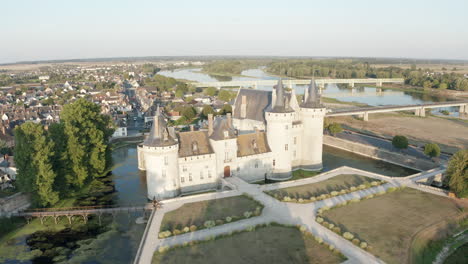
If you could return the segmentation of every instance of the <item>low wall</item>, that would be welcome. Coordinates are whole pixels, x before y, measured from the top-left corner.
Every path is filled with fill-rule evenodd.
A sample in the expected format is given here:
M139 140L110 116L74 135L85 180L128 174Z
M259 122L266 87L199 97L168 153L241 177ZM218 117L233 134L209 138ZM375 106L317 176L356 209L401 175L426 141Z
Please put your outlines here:
M16 193L16 194L3 198L0 199L0 216L7 216L12 213L28 208L30 205L29 197L25 194L21 193Z
M438 166L431 161L420 159L413 156L407 155L403 153L393 152L388 150L382 149L372 146L354 142L335 137L324 135L323 144L355 153L361 155L381 160L401 166L417 170L423 171L432 169Z

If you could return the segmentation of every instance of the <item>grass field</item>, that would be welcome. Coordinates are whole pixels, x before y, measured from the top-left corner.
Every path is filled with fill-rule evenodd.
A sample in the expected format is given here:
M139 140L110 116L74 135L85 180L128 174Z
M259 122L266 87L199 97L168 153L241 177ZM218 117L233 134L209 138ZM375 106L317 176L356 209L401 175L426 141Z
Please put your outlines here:
M165 214L161 224L161 231L177 229L181 229L184 227L188 227L192 225L198 226L203 226L204 222L208 220L223 220L228 216L235 216L242 217L245 211L253 211L262 204L246 196L235 196L226 198L204 201L184 204L183 206L173 211L171 211Z
M468 263L468 243L465 244L457 249L457 250L444 261L444 264L464 264Z
M339 175L323 181L315 183L292 187L274 190L268 192L268 194L273 195L278 194L281 196L287 196L297 198L307 198L311 196L318 196L322 194L327 194L333 191L338 191L346 188L347 189L352 186L357 186L361 184L369 183L377 180L359 175L349 174L345 174L343 175Z
M345 260L343 257L330 251L326 246L319 244L309 235L305 235L295 228L291 227L271 226L258 228L254 231L240 233L235 235L184 247L176 248L163 253L156 252L151 263L156 264L165 263L169 264L188 263L194 264L221 263L248 263L256 264L285 263L304 263L325 264L340 263Z
M408 263L413 239L418 232L446 219L452 218L461 214L461 210L454 200L427 193L417 190L409 188L403 189L370 199L351 204L324 212L324 217L330 221L340 226L342 230L346 230L356 235L360 239L368 242L371 247L371 253L388 263Z

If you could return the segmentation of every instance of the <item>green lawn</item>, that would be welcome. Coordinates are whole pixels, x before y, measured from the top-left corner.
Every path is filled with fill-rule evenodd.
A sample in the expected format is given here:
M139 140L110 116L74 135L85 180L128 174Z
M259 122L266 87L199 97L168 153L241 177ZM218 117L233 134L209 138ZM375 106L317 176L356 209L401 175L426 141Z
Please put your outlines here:
M202 242L194 245L176 248L163 253L156 252L153 257L152 264L156 264L165 263L170 264L189 263L194 264L221 263L225 264L230 263L236 264L241 263L264 264L281 263L304 263L325 264L340 263L345 260L342 256L334 253L325 246L317 243L310 235L303 234L294 227L268 226L258 228L254 231L250 232L245 232L226 237L220 238L212 241Z
M248 211L252 212L256 210L257 207L262 207L262 205L256 201L246 196L235 196L226 198L204 201L184 204L183 206L173 211L171 211L165 214L161 224L161 231L180 229L194 225L201 228L206 220L225 220L226 217L243 217L244 212Z
M358 175L350 174L346 174L342 175L339 175L323 181L315 183L292 187L274 190L268 192L269 195L275 196L279 195L282 197L287 196L295 198L308 198L312 196L318 196L324 194L328 194L334 191L339 191L343 189L348 189L352 186L357 186L363 184L369 184L373 181L377 181L377 180L370 178Z
M427 193L417 190L409 188L405 188L384 195L354 203L327 211L323 213L324 218L328 221L340 226L342 230L348 231L356 235L359 239L367 242L371 247L370 252L383 260L387 263L409 263L412 241L416 234L422 230L426 231L430 227L444 220L453 218L461 214L461 210L454 200ZM431 240L431 235L426 237ZM421 237L421 233L417 234Z
M462 246L461 246L451 255L444 261L444 264L464 264L468 263L468 243L467 243Z

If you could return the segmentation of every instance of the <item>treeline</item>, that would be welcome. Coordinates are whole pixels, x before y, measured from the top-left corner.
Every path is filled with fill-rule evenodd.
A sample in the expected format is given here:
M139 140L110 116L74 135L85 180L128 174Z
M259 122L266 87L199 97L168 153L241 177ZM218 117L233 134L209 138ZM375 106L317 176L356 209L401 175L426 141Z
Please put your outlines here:
M100 114L100 106L84 99L80 99L71 104L65 105L61 114L61 122L52 124L46 129L43 125L30 122L25 123L15 129L15 161L17 168L17 183L21 191L31 194L33 206L48 206L56 204L60 199L70 197L87 185L97 185L92 181L108 174L111 163L111 154L108 142L113 132L112 123L109 116Z
M171 77L167 77L162 75L156 74L151 77L145 79L143 83L143 85L152 86L156 87L161 91L175 91L176 95L176 96L180 97L187 92L188 92L189 88L187 84L184 82L179 81Z
M218 61L214 61L203 65L203 71L208 73L217 74L232 74L237 75L241 74L243 70L254 68L263 65L266 61L256 60L222 60Z
M404 78L406 84L428 88L447 89L468 91L468 80L461 74L453 73L435 73L428 69L416 69L416 65L412 65L412 67L408 69L393 66L385 67L376 67L364 61L355 59L325 59L323 60L297 60L277 61L267 64L266 71L272 74L298 78L309 78L313 75L317 77L342 78Z

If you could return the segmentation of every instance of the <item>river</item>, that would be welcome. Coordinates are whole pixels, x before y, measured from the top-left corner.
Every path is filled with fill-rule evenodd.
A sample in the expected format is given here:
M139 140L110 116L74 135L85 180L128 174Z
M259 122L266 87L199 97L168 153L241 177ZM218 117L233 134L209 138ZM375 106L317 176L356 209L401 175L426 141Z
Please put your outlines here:
M362 86L354 88L352 96L350 95L351 89L346 87L341 87L335 84L330 84L325 86L324 97L332 97L344 102L354 102L367 104L371 106L396 105L408 105L447 101L451 99L445 97L429 95L424 93L397 90L395 89L382 89L384 94L377 95L375 87L370 87ZM265 72L262 68L245 70L240 74L243 76L230 76L212 75L201 72L201 68L177 69L176 70L160 71L158 74L169 77L199 82L234 81L269 80L278 80L279 77L271 75ZM452 117L458 117L458 107L445 108L435 109L430 112L433 114L440 115L442 110L447 110ZM303 94L306 86L302 85L294 85L297 94ZM260 86L256 87L261 90L271 90L272 86ZM385 95L385 91L391 91L390 94Z

